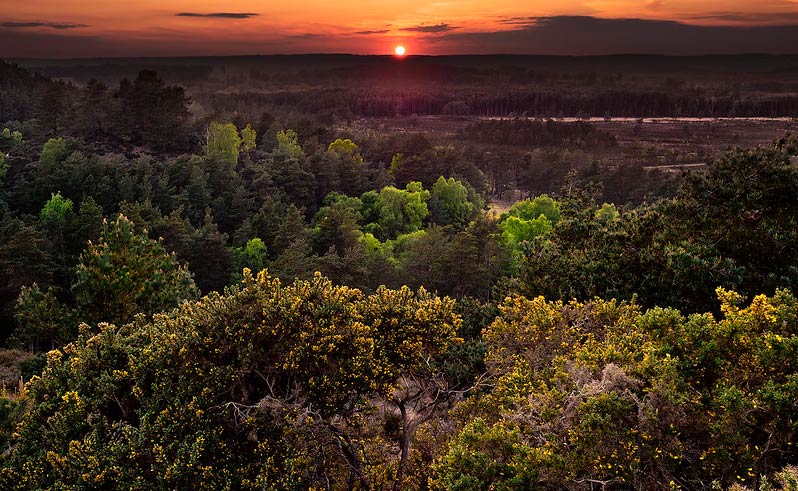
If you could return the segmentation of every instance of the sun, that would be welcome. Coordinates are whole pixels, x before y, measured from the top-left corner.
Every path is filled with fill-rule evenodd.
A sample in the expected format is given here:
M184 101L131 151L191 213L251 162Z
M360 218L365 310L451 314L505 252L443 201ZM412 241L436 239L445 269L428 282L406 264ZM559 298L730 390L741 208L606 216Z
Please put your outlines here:
M406 50L405 47L400 45L401 46L396 46L394 51L395 55L401 57L405 55L406 54Z

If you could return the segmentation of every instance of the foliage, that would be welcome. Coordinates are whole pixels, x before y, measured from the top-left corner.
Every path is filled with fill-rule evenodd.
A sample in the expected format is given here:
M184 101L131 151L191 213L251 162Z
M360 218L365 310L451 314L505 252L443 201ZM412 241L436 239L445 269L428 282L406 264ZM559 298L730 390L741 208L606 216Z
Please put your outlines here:
M374 451L387 456L392 445L378 421L380 404L388 402L402 375L425 369L428 358L439 356L451 342L459 321L452 313L452 302L419 291L379 289L374 295L334 285L320 276L286 286L262 273L255 279L245 270L243 285L222 296L215 294L147 322L140 319L127 326L104 325L98 335L83 335L77 342L49 354L47 369L28 385L32 409L21 422L0 475L5 489L18 489L95 486L107 489L131 489L156 487L206 489L296 489L328 485L335 489L391 483L392 465L369 458Z
M247 125L242 129L240 133L241 139L241 148L240 148L242 152L247 152L251 151L255 149L257 145L257 133L248 122Z
M530 241L538 237L543 237L550 233L560 218L560 204L546 195L541 195L532 200L528 199L515 203L506 214L502 216L500 225L505 243L511 248L517 250L522 242Z
M43 207L39 215L41 221L47 223L57 223L63 225L66 221L73 213L73 202L69 199L63 197L60 192L58 193L53 193L50 200Z
M468 190L463 183L452 178L446 179L441 175L432 188L429 203L430 213L434 222L441 225L454 225L460 227L464 227L467 223L479 209L478 204L471 201Z
M188 105L190 100L182 87L166 85L154 71L142 70L133 82L125 79L120 82L117 96L120 105L119 120L119 133L122 138L134 144L148 146L157 151L172 151L185 148L189 139L188 128L189 114Z
M19 327L14 333L11 344L27 349L31 352L36 353L51 350L72 340L77 337L77 323L74 318L75 314L58 300L52 287L43 292L35 282L31 287L23 287L17 301L15 316Z
M427 205L430 195L429 191L424 190L421 183L411 182L403 190L390 186L383 188L379 194L379 200L376 204L376 210L379 217L377 222L380 236L387 238L394 238L402 234L414 232L420 230L424 220L430 212Z
M267 247L261 239L256 237L247 241L244 247L236 248L234 254L236 261L241 270L245 268L258 272L266 269L268 256L267 251ZM241 280L240 275L235 275L234 280Z
M489 347L487 361L490 372L497 378L494 392L465 404L466 423L435 463L433 488L494 489L590 489L592 484L639 489L705 488L705 483L755 483L758 475L769 475L794 459L794 405L785 402L796 396L795 365L790 353L798 339L796 298L782 290L773 297L758 296L745 308L738 294L718 289L723 317L717 321L710 313L684 317L674 310L657 308L644 312L636 305L597 300L587 303L547 302L543 299L508 298L501 307L501 314L483 335Z
M23 136L21 132L17 130L12 130L6 127L0 132L0 149L6 150L20 144L23 140Z
M232 123L224 123L212 122L208 128L206 138L206 154L210 157L217 157L227 162L233 166L237 165L240 151L243 141L238 132L236 126Z
M285 131L278 131L276 135L277 143L277 152L290 158L298 159L304 157L304 152L298 142L298 136L294 130L289 129Z
M81 254L72 288L77 308L81 313L81 320L94 323L103 322L122 324L131 321L137 313L154 313L176 307L183 301L196 297L197 291L189 271L179 263L173 254L168 254L161 243L135 233L133 223L121 214L114 222L104 222L102 233L97 243L90 243L85 251Z
M55 166L63 162L66 158L68 154L67 143L63 138L50 138L44 145L40 154L39 161L39 165L44 172L51 172Z

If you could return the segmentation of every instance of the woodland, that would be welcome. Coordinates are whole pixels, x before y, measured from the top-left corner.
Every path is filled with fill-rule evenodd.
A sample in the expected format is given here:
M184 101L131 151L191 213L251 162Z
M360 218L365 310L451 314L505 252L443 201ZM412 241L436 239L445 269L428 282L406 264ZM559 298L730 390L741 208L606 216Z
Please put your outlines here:
M598 89L579 96L494 93L443 100L434 91L456 84L423 63L413 77L432 78L438 85L399 109L376 90L341 89L351 75L334 63L326 80L297 91L204 93L196 81L180 85L147 68L112 82L106 69L86 72L91 80L69 79L69 66L31 68L0 61L0 488L11 490L615 490L797 490L798 474L798 135L777 134L755 146L727 148L700 170L669 173L608 164L591 154L619 148L618 136L589 122L527 117L548 104L594 116L708 115L783 116L796 115L796 96L706 95L673 80L671 96L625 95L617 104ZM360 116L406 117L426 111L466 123L446 140L417 132L349 131ZM600 82L520 68L497 73L591 85ZM491 70L464 67L454 73L477 82L493 76ZM378 73L392 66L361 61L351 69ZM263 83L286 84L268 64Z

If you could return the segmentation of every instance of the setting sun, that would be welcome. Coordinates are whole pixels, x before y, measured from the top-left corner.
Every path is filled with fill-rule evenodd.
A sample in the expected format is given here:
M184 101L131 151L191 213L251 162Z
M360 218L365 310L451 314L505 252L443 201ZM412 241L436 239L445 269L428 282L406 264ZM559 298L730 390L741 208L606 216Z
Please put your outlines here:
M397 46L394 51L396 56L403 56L406 54L406 50L404 46Z

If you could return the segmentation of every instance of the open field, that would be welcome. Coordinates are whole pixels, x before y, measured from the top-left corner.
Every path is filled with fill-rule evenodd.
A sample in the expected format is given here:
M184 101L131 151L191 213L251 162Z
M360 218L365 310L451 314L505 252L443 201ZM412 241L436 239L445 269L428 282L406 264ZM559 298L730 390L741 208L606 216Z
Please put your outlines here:
M598 130L614 136L618 143L617 147L596 149L582 148L586 153L614 164L631 163L648 168L660 168L668 171L699 168L711 160L736 147L746 148L772 145L774 139L789 133L798 133L798 118L699 118L685 117L681 118L549 118L555 121L568 122L588 122ZM341 126L339 130L359 136L414 134L456 145L466 145L472 143L458 138L458 131L477 121L494 120L498 118L418 116L413 117L363 118ZM532 151L534 147L515 147L513 151L521 153ZM506 149L508 145L496 145Z

